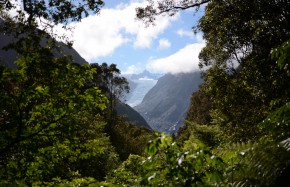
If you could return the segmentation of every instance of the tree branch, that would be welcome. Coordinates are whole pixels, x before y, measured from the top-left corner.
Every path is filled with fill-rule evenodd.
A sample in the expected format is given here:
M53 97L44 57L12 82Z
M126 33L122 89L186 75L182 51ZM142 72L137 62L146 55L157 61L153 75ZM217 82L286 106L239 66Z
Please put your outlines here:
M168 12L173 11L185 10L191 8L200 7L200 6L209 2L213 0L205 0L197 3L196 3L188 5L182 6L173 6L167 9L163 10L158 13L158 15Z
M181 10L185 10L191 8L197 8L197 9L202 5L214 0L203 0L183 1L178 4L175 3L174 0L169 0L171 1L166 0L160 1L162 2L157 2L158 5L156 7L156 3L150 0L146 0L150 3L145 7L140 7L136 8L136 15L137 19L144 21L147 25L149 23L153 24L156 19L155 17L164 13L166 13L170 15L171 16L175 15L175 13Z

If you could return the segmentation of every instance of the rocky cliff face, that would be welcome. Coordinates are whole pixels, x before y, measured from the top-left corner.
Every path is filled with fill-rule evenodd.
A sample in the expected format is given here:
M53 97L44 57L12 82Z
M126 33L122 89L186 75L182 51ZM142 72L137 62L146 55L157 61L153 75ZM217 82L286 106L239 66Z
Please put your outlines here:
M141 104L133 108L142 115L146 120L152 129L162 132L170 133L170 134L174 133L183 125L183 121L189 108L190 100L192 93L197 90L202 81L200 72L196 72L192 73L185 73L173 75L174 74L167 74L160 78L157 83L145 96Z

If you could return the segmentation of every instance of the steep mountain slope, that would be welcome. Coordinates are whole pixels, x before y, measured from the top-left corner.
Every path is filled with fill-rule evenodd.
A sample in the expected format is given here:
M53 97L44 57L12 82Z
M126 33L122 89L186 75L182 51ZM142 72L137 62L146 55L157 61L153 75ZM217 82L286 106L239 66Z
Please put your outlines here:
M118 115L126 117L128 121L138 125L141 126L142 126L148 129L152 129L151 128L143 117L136 111L133 108L126 104L122 103L117 103L116 108L116 112L117 110Z
M193 92L197 90L202 81L200 77L200 72L193 72L195 73L179 74L174 75L172 74L167 74L160 78L157 83L145 96L141 104L133 108L142 115L146 120L152 129L162 132L175 133L183 123L185 117L190 103L190 99Z
M3 50L3 47L7 46L9 43L13 42L14 39L11 36L0 33L0 65L4 65L5 67L12 68L16 68L16 64L14 63L17 57L17 55L16 51L11 49L7 50ZM57 43L61 46L62 52L63 53L55 52L56 56L60 56L62 54L71 55L75 62L80 63L78 64L83 64L87 63L74 49L67 46L63 43L59 42Z

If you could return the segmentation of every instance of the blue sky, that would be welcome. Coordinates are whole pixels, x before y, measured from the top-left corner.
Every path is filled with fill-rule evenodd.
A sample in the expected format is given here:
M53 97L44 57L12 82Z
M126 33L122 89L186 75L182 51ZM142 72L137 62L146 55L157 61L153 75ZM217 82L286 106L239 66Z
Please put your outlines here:
M102 9L99 15L90 16L79 23L73 23L74 29L73 37L74 43L73 47L79 52L81 56L91 63L95 62L100 63L104 62L111 63L115 63L122 73L138 73L146 69L152 72L161 73L175 73L195 71L198 67L198 53L205 44L200 34L194 35L191 29L197 22L198 18L202 16L202 11L196 14L194 10L188 10L178 13L175 17L162 16L158 17L155 26L146 27L145 24L135 19L135 8L146 4L145 0L131 0L122 1L112 0L110 1L105 1L106 5Z

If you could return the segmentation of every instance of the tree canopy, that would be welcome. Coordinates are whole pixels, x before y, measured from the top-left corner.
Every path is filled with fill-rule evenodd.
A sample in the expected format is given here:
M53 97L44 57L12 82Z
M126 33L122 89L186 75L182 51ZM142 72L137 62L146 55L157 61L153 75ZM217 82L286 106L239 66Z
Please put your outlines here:
M63 28L68 30L72 29L68 24L75 21L80 21L91 14L98 14L100 10L104 5L104 1L100 0L88 0L74 1L52 0L23 0L23 4L20 5L15 2L11 0L5 0L0 2L0 19L3 19L6 26L6 32L7 33L11 34L11 29L13 30L13 34L17 37L29 34L27 29L33 29L34 35L39 35L41 31L51 35L54 39L56 38L60 39L66 43L72 46L72 42L68 36L64 34L62 35L56 33L54 29L56 25L60 25ZM17 14L10 14L9 11L13 10ZM20 30L19 27L23 27ZM10 32L7 30L10 29Z
M104 6L104 1L100 0L82 0L77 2L73 1L51 0L46 1L42 0L34 1L36 0L23 0L23 10L30 15L29 16L28 20L33 17L38 18L42 18L50 21L56 24L61 23L68 23L71 21L80 21L83 17L87 17L90 12L95 14L99 12L101 7ZM0 8L8 10L11 9L16 8L15 2L13 2L10 0L3 0L0 4Z
M248 134L249 138L258 136L259 132L255 125L266 117L272 110L282 106L289 100L289 78L286 71L281 69L277 66L276 59L271 58L271 51L290 38L290 28L287 23L290 17L290 3L286 1L256 1L247 3L237 0L227 0L229 1L211 2L206 8L206 12L199 22L198 27L204 34L204 38L207 42L206 47L200 52L200 66L207 66L211 68L204 73L206 91L211 97L214 108L212 115L215 115L216 122L226 128L229 134L238 133L237 126L244 126L244 128L240 128L240 138L245 138L244 134Z

